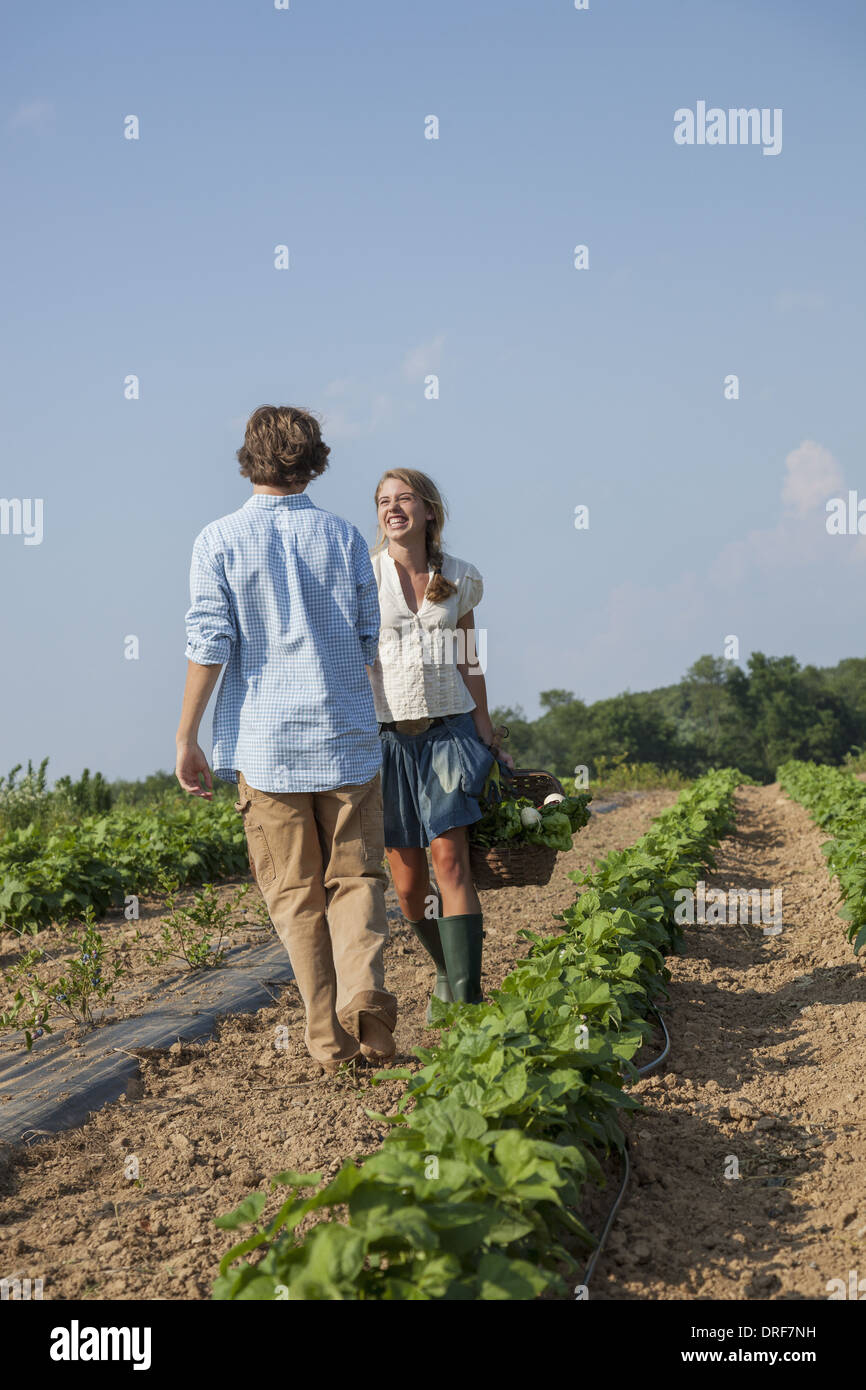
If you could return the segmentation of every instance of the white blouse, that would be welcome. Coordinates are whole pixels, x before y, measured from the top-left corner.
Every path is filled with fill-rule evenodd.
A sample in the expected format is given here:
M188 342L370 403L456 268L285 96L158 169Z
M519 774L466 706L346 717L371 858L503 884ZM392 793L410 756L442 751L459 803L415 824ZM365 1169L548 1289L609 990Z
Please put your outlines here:
M457 591L436 604L425 598L417 613L413 614L404 596L396 566L386 547L371 555L379 595L381 626L378 654L370 673L377 721L386 722L460 714L475 709L475 703L457 668L457 662L466 660L465 633L457 627L457 621L477 605L483 594L483 578L474 566L449 554L443 555L442 576L457 585Z

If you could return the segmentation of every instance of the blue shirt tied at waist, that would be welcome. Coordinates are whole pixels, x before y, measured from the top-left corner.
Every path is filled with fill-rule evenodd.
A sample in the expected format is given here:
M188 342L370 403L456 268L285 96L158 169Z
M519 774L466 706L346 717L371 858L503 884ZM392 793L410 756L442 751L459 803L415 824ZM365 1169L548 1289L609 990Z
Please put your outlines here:
M190 608L186 615L187 658L202 665L226 663L214 713L213 771L222 780L235 781L237 768L252 787L269 792L311 792L367 782L381 766L381 750L371 689L365 666L376 659L380 620L377 587L366 543L357 529L342 518L316 507L304 493L284 496L254 493L240 509L206 526L195 541L190 572Z

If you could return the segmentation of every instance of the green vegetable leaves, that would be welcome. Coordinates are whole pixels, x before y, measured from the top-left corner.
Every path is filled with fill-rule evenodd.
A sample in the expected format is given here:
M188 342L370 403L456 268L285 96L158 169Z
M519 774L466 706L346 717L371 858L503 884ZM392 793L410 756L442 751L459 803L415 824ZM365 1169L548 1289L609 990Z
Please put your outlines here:
M803 805L817 825L828 830L833 837L822 845L830 873L836 875L846 904L839 914L848 923L847 934L856 955L866 943L866 786L844 770L814 763L790 761L777 770L777 777L783 789Z
M587 807L591 797L586 793L565 798L562 802L548 804L538 808L539 821L535 824L525 825L520 812L533 808L533 802L527 798L508 798L487 804L482 819L470 827L470 840L483 848L502 843L528 843L547 846L562 852L572 849L572 835L587 823L590 817Z
M618 1115L639 1105L622 1087L650 1030L643 1016L664 987L664 955L679 939L673 916L675 887L695 880L731 818L737 771L723 771L701 780L630 850L606 858L592 876L580 876L586 890L562 917L565 930L556 936L532 935L531 956L517 965L487 1006L440 1006L449 1024L435 1047L418 1051L423 1067L409 1077L398 1124L391 1127L379 1151L357 1166L350 1162L306 1203L293 1195L284 1229L276 1221L227 1253L213 1291L215 1299L523 1301L565 1287L561 1272L577 1268L574 1242L593 1243L574 1212L584 1182L603 1180L598 1155L623 1145ZM537 832L556 836L586 822L586 797L550 805ZM487 826L519 834L519 802L497 806ZM293 1230L314 1206L329 1214L299 1242ZM261 1216L257 1198L254 1212L243 1205L230 1215Z
M45 836L34 825L10 830L0 840L0 923L9 931L32 932L49 923L77 917L90 905L100 917L112 906L121 906L128 892L142 893L157 887L163 874L173 874L181 883L202 882L209 878L246 872L248 863L243 824L231 801L221 797L210 803L167 796L154 807L119 807L102 816L82 815L76 824L62 827Z

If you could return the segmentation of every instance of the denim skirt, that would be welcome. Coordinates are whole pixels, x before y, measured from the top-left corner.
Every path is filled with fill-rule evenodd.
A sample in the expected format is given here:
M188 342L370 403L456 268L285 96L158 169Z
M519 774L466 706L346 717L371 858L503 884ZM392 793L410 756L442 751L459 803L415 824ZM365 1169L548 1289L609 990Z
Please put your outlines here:
M432 840L447 830L472 824L481 818L482 812L478 800L494 758L477 733L471 713L448 716L444 722L416 735L387 730L380 731L383 758L382 773L385 843L387 848L427 847Z

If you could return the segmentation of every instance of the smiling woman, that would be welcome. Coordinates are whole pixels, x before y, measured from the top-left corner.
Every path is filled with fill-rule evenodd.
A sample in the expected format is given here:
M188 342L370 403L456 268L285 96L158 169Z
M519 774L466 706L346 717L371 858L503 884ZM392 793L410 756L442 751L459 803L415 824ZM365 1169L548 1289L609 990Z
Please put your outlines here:
M380 482L376 496L379 529L374 554L393 538L399 542L415 536L416 543L422 534L424 539L423 569L412 575L404 563L400 568L401 585L412 613L416 613L425 600L437 602L454 592L456 586L442 576L443 557L441 537L446 515L444 500L432 480L418 470L405 469L386 474Z
M444 501L432 480L416 470L398 469L383 475L375 494L379 529L372 557L381 611L380 645L370 674L383 749L383 792L386 852L403 914L437 966L434 994L445 1001L481 1002L482 914L469 863L467 827L482 818L478 799L499 749L488 711L484 668L476 656L474 609L483 592L483 579L474 565L443 552L441 536L446 514ZM441 900L439 917L434 920L427 853L429 848Z

